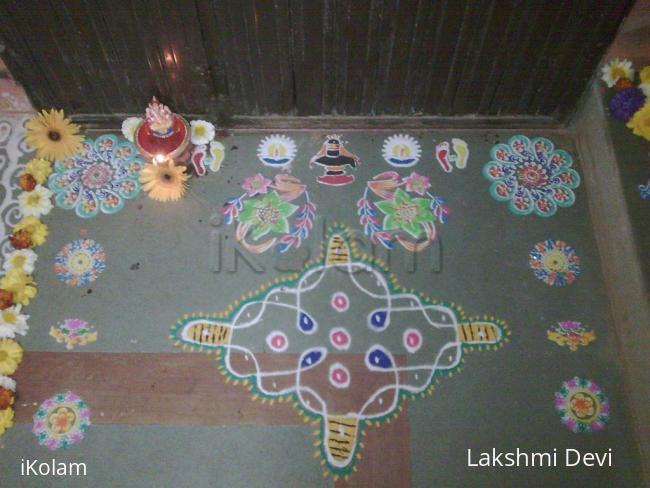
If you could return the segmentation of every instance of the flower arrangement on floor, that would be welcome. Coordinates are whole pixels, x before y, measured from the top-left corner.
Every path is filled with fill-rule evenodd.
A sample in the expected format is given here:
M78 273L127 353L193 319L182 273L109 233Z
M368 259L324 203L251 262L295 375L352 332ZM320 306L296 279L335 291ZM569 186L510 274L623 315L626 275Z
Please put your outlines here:
M215 126L209 122L202 120L195 120L188 123L182 116L175 114L166 106L153 97L145 113L145 118L129 117L123 121L122 130L124 137L135 144L143 157L148 160L140 176L140 182L150 198L160 201L175 201L181 198L186 192L189 175L185 169L188 165L198 177L205 175L208 167L215 172L219 170L225 154L225 147L215 139Z
M622 59L614 59L602 67L602 79L610 89L614 92L609 101L609 110L614 117L625 122L627 126L636 135L650 141L650 66L644 67L639 73L639 84L635 84L635 72L630 60Z
M17 183L22 191L18 198L22 219L14 226L9 239L14 250L3 256L3 275L0 279L0 435L13 425L13 406L16 394L16 382L9 376L14 374L23 357L23 349L16 340L17 335L25 335L29 329L28 322L29 317L23 310L37 294L37 288L33 276L37 255L33 249L45 243L48 233L48 226L40 220L52 210L52 193L45 185L52 170L52 160L70 157L81 150L83 137L79 134L79 127L66 118L64 112L53 109L49 111L43 110L26 123L26 143L36 151L36 157L26 164Z

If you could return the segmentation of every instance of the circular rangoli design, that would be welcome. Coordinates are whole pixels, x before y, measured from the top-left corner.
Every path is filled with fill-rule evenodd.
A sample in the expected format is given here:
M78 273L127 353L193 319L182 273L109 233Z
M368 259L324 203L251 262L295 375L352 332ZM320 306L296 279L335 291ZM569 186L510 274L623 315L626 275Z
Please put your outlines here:
M67 391L56 395L44 401L33 416L33 432L36 436L39 443L53 450L64 448L81 441L91 424L89 410L86 403L73 392Z
M106 269L106 255L102 246L91 239L79 239L69 243L62 248L55 258L54 269L57 275L57 279L70 286L85 286L94 281Z
M515 135L505 144L497 144L491 150L491 160L483 166L483 175L492 182L489 192L496 201L508 202L509 209L515 214L524 215L533 213L542 217L553 216L559 208L572 206L575 201L574 189L580 185L580 175L572 168L573 160L570 154L562 149L556 149L551 141L542 137L531 139L523 135Z
M571 284L575 282L581 271L580 260L573 247L560 240L546 240L537 243L530 253L529 258L529 266L533 270L536 277L550 286L563 286Z
M109 134L101 136L95 140L86 139L79 154L55 162L53 167L54 171L49 178L48 187L56 194L55 201L58 206L64 209L74 209L79 217L88 218L96 216L100 211L107 214L116 213L124 207L126 200L136 197L140 191L139 175L145 164L139 157L136 147L130 142Z
M563 383L560 389L555 395L555 407L562 419L562 423L574 432L591 432L602 430L610 417L610 410L609 401L597 384L588 379L575 377Z

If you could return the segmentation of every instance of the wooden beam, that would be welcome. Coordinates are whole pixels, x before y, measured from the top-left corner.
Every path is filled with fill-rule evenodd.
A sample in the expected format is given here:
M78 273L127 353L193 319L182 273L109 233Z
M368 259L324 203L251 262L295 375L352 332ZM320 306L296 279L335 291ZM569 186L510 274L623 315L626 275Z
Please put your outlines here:
M18 399L15 406L17 422L28 423L42 401L61 391L72 390L90 404L93 423L122 424L194 425L242 425L246 424L303 425L303 420L290 403L263 404L252 400L251 395L243 386L225 382L215 363L215 356L197 353L127 353L25 352L23 361L14 377L18 385ZM368 428L361 440L364 445L356 464L357 470L347 479L338 479L336 487L370 486L377 487L410 487L410 442L407 403L404 408L397 418L380 426ZM270 360L271 353L260 353L261 361ZM295 361L295 357L284 356L281 361Z
M93 412L93 423L185 425L233 425L256 424L291 425L303 424L302 419L289 403L269 405L251 399L251 395L244 387L225 382L217 367L215 356L196 353L132 353L26 352L23 360L14 377L18 385L18 398L15 409L17 422L30 422L33 414L43 400L61 391L72 390L88 402Z
M427 116L381 116L375 117L353 116L235 116L231 119L232 125L223 128L229 130L245 129L252 130L321 130L325 131L340 130L368 130L375 129L398 130L438 130L442 129L469 130L477 129L481 130L516 129L520 130L524 127L529 130L540 129L551 130L564 129L565 125L559 119L543 116L453 116L449 117ZM93 115L86 114L72 115L74 121L83 125L85 130L120 130L122 120L135 114L120 113L108 115L99 114ZM188 120L205 117L199 114L183 114Z
M589 194L589 204L596 240L600 253L604 279L615 327L620 359L623 366L624 384L628 399L629 413L635 432L645 479L644 486L650 486L650 411L647 404L650 397L650 363L648 353L650 349L650 335L648 331L648 319L650 312L647 289L642 274L642 268L625 200L619 168L609 131L606 124L606 115L597 84L595 81L584 96L574 122L576 141L582 162L582 175Z

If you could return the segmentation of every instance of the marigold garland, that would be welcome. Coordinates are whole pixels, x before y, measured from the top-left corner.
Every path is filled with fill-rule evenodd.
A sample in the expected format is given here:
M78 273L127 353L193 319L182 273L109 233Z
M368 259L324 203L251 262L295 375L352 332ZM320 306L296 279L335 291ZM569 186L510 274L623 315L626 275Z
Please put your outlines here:
M6 409L13 405L15 400L15 381L8 376L0 375L0 410Z
M30 174L22 174L19 179L19 185L21 189L25 192L30 192L36 187L37 183L33 176Z
M1 289L0 290L0 309L5 309L10 307L14 305L13 298L13 293L7 290Z
M22 360L23 354L23 349L14 339L0 339L0 375L9 375L13 374Z
M29 249L19 249L11 252L5 256L5 261L3 265L4 270L8 271L12 269L19 269L28 274L33 273L35 263L37 259L37 256L35 252Z
M22 309L21 305L17 305L0 310L0 338L14 338L16 334L25 335L29 327L27 323L29 316L22 313Z
M12 269L6 273L4 277L0 279L0 289L10 291L13 295L13 302L23 305L28 305L31 299L36 296L37 292L32 276L25 273L19 269Z
M14 404L16 393L16 382L8 376L15 372L23 357L23 348L13 339L17 334L25 335L29 327L27 323L29 315L22 313L22 305L26 305L38 294L32 275L37 256L30 248L44 244L48 235L48 227L38 217L48 214L52 208L52 192L45 185L52 170L52 163L47 159L61 159L72 155L81 149L82 138L78 133L78 127L67 119L62 111L51 110L39 113L26 124L27 132L26 139L28 144L36 149L38 157L26 163L18 182L19 186L23 192L19 196L19 208L23 218L14 228L9 240L15 250L4 256L3 268L6 273L0 279L0 436L13 425L14 410L10 407Z
M38 184L42 185L46 183L49 176L52 172L52 166L51 162L45 159L41 158L36 158L29 161L25 166L23 176L31 176L36 182Z
M0 437L8 429L12 427L13 425L14 412L12 408L7 408L0 411Z
M21 248L39 246L45 243L48 233L48 227L38 218L33 216L29 216L23 218L19 223L14 226L14 231L12 237L16 240L18 245L15 245L12 241L12 245L17 248ZM24 243L28 243L29 245L23 246Z

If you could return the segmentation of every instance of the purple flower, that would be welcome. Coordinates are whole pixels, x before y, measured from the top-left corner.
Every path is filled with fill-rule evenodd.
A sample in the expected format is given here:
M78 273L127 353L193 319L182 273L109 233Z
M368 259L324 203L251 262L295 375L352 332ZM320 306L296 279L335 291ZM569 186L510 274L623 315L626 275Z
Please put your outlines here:
M72 402L80 399L79 398L74 392L69 391L67 392L66 393L66 400Z
M86 328L88 325L88 323L82 320L78 319L66 319L64 323L66 328L71 331L75 331L79 329Z
M572 330L580 328L582 324L580 322L574 321L563 321L559 323L560 327L566 330Z
M49 439L46 441L46 445L49 449L54 450L58 449L59 445L58 440L54 439Z
M642 91L635 87L631 87L618 92L611 98L609 106L612 115L616 118L626 122L644 105L646 97Z

